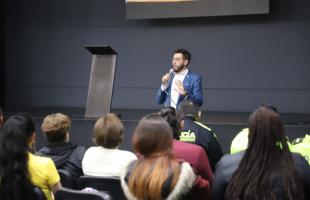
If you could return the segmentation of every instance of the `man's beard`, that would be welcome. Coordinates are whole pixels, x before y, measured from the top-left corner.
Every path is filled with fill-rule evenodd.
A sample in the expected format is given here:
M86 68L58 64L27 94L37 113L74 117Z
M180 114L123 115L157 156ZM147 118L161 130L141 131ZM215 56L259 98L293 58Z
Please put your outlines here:
M185 68L185 65L181 65L183 66L177 67L178 68L173 67L175 73L177 73L181 71Z

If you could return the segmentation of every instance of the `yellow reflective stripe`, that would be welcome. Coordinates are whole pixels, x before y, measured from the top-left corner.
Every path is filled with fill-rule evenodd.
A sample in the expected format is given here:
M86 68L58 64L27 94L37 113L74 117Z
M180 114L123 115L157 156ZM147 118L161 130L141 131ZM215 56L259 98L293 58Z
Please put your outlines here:
M212 129L211 129L205 125L197 121L194 121L196 124L208 130L212 133L213 133L213 135L217 140L217 138L216 134L212 132Z
M194 121L196 124L205 128L210 131L212 131L210 128L203 124L197 121Z

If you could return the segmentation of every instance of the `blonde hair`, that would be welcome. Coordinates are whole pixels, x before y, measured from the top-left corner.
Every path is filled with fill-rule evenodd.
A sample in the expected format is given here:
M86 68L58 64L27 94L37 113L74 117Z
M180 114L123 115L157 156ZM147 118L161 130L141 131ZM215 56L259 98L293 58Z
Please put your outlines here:
M150 114L141 119L134 132L132 141L134 149L145 158L138 160L131 172L128 181L129 188L134 195L139 199L159 200L164 198L162 195L162 188L169 177L172 177L169 189L169 193L172 191L176 184L181 170L179 163L176 159L172 151L172 146L173 134L170 126L159 114Z
M108 113L107 115L102 117L98 119L94 126L93 135L93 140L96 145L102 146L106 148L112 149L117 147L122 141L123 137L123 125L120 120L116 115L112 113Z
M71 122L68 116L64 114L60 113L52 113L54 114L47 115L44 119L42 123L41 128L42 132L46 134L48 141L52 143L65 141L66 135L69 131L71 127Z

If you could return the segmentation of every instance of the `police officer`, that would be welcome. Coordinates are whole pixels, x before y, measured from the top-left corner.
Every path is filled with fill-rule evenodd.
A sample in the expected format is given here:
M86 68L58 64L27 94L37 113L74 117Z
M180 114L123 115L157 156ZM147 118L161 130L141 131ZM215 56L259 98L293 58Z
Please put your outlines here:
M177 109L177 115L180 121L180 125L181 131L179 138L180 141L185 142L193 143L203 147L205 151L208 156L212 170L214 171L216 164L220 159L223 155L223 152L219 144L215 135L211 129L198 121L199 119L199 114L198 107L193 103L189 101L182 101Z

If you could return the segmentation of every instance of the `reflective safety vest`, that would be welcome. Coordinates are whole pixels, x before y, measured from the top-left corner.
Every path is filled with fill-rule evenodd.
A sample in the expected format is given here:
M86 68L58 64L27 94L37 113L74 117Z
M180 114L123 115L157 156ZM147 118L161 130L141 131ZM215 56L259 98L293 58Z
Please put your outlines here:
M244 128L243 130L236 135L231 144L230 153L232 154L240 152L246 150L248 146L248 142L249 128ZM288 147L291 151L292 146L287 137L287 141ZM275 144L280 147L278 148L282 148L282 146L279 141Z
M310 166L310 135L306 134L305 137L301 138L298 138L294 140L293 139L291 151L294 152L301 154L307 161Z
M231 146L230 150L231 154L237 153L247 149L248 144L248 140L249 128L244 128L243 130L236 135L231 144Z

